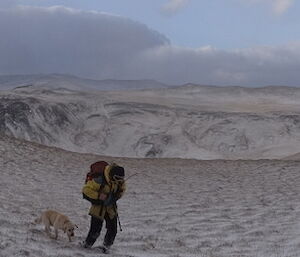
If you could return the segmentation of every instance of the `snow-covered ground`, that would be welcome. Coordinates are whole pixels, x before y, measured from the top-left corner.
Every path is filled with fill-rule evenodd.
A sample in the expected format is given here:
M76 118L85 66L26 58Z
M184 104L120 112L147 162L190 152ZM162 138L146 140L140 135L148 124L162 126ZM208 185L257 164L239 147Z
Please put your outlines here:
M127 177L139 173L127 181L129 190L119 202L119 214L124 230L118 233L111 256L122 257L229 257L300 257L300 163L296 161L265 160L249 161L229 161L219 160L209 161L174 159L146 159L112 158L86 154L73 153L7 137L0 136L0 168L1 172L0 189L0 256L65 257L88 257L101 256L96 250L85 250L78 247L78 242L84 239L89 227L88 202L82 199L81 190L86 171L93 161L100 160L115 161L125 167ZM69 243L65 235L61 232L57 241L48 238L43 230L43 226L33 224L33 220L44 210L50 208L55 209L69 216L79 227L74 243ZM95 245L100 245L103 238L103 233Z

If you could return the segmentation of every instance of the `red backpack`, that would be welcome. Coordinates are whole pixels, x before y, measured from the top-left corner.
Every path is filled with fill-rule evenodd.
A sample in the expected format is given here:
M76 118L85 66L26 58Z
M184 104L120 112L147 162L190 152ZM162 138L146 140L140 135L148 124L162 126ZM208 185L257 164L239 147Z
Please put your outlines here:
M86 183L91 180L98 177L103 175L104 171L106 166L109 165L107 162L103 161L99 161L92 164L91 163L90 170L86 175L85 183Z

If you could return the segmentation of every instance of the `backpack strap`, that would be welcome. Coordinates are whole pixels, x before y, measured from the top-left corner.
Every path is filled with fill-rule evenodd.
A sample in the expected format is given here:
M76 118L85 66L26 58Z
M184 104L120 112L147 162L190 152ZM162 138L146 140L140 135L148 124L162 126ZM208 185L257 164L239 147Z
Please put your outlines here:
M105 179L104 173L102 173L101 176L98 177L101 179L101 183L99 180L100 187L98 191L98 194L100 194L100 193L103 189L107 183ZM102 201L101 207L99 211L99 215L101 218L102 214L104 205L104 201Z

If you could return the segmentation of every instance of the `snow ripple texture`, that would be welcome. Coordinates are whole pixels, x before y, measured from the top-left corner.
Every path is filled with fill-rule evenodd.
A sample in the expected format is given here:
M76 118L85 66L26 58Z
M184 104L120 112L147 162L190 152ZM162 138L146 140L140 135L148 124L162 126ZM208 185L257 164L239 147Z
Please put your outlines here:
M65 257L89 257L101 255L92 250L85 250L78 247L78 243L85 238L89 227L88 202L82 199L81 190L86 171L92 162L98 160L116 161L124 166L128 176L139 173L128 180L128 192L119 202L119 214L124 230L118 234L110 256L123 257L243 257L292 257L300 256L300 207L299 203L300 187L299 161L264 160L256 161L228 161L220 160L210 161L171 159L140 159L114 158L69 152L7 137L0 136L0 168L1 172L0 189L0 256ZM41 225L37 225L32 222L46 208L53 208L67 215L79 226L74 243L69 243L65 235L61 232L57 241L47 237ZM102 244L103 232L95 245Z

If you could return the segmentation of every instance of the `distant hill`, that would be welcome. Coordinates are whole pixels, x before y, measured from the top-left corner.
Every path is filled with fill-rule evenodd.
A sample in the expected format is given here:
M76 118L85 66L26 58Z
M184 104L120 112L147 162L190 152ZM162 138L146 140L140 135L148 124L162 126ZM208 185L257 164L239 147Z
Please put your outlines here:
M289 160L300 161L300 153L298 153L282 158L284 160Z
M158 82L154 80L115 80L111 79L103 80L96 80L81 78L75 76L62 74L54 74L46 75L40 74L42 75L4 75L0 76L0 90L4 90L16 88L23 88L27 87L38 88L44 88L51 89L64 88L72 90L79 90L83 91L88 90L125 90L136 89L159 88L166 88L172 86Z
M51 86L46 83L42 86L26 86L25 81L23 87L20 78L18 87L12 90L0 92L0 133L18 138L24 139L77 152L95 153L108 156L131 157L136 157L214 159L280 159L300 152L300 89L289 87L276 87L254 88L201 86L190 84L178 87L136 90L95 91L82 88L78 91L72 82L69 87ZM121 80L120 84L130 83Z

